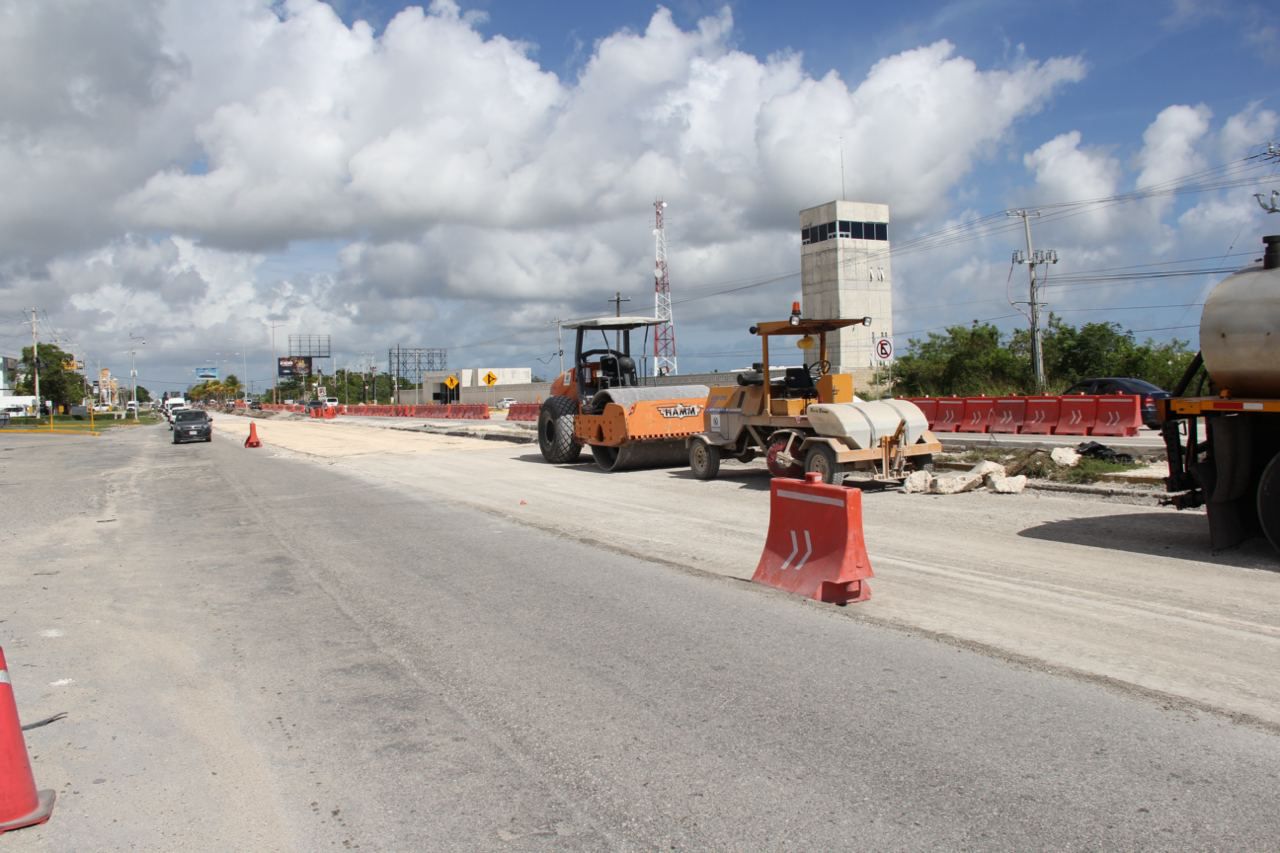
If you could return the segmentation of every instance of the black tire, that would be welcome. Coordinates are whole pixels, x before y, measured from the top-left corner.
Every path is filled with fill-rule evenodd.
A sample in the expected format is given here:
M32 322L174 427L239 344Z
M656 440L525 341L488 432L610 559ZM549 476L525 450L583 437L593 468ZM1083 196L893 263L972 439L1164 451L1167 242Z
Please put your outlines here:
M1280 454L1276 454L1266 466L1260 479L1257 492L1257 513L1262 531L1274 548L1280 551Z
M545 460L554 464L566 464L578 461L583 445L577 441L574 435L574 425L577 408L576 401L567 397L553 396L544 401L539 412L538 426L539 448Z
M689 454L689 466L694 476L701 480L713 480L718 474L722 455L720 447L703 440L694 440L690 443Z
M837 463L835 453L827 444L815 444L806 452L804 467L805 473L820 473L822 483L838 485L843 481L845 473L844 468Z

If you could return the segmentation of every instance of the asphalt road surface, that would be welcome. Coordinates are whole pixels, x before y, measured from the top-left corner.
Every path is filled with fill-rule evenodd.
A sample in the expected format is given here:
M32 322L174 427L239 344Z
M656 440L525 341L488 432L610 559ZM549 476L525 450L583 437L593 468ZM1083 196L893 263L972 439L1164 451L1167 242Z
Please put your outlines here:
M222 431L211 445L171 446L164 427L144 427L92 439L0 436L0 478L9 497L3 536L8 567L0 577L0 633L25 721L67 711L67 718L26 733L38 783L60 792L52 822L0 839L12 850L859 849L1273 849L1280 834L1280 738L1276 727L1191 708L1111 684L1062 675L858 618L856 608L825 607L704 571L681 570L681 554L668 549L656 563L608 546L610 505L576 520L582 535L568 536L388 479L377 481L327 459L242 449ZM428 459L440 476L470 464L465 449L448 448Z

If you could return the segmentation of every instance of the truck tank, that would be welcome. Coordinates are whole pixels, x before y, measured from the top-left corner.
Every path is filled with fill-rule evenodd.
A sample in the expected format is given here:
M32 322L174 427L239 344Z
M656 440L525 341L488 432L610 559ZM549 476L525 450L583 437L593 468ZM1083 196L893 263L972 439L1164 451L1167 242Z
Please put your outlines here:
M1228 391L1232 397L1280 397L1280 235L1262 238L1266 246L1263 267L1243 270L1225 279L1212 291L1203 308L1200 329L1201 351L1205 367L1217 389Z

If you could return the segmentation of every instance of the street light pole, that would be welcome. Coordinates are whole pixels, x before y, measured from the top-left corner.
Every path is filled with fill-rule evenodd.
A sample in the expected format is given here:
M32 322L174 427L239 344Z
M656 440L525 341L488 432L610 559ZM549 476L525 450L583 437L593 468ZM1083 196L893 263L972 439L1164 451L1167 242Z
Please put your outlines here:
M131 358L131 398L133 403L135 422L139 420L139 415L137 399L137 385L136 380L137 376L136 363L136 348L135 341L144 346L147 344L145 339L130 332L129 335L131 346L130 352Z

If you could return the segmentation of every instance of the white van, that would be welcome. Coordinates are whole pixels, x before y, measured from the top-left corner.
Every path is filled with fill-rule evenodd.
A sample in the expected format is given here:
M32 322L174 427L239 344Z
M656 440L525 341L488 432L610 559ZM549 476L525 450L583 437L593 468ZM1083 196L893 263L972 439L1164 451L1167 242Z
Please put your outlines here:
M339 401L337 397L330 396L323 399L324 405L327 408L335 408L339 406Z

